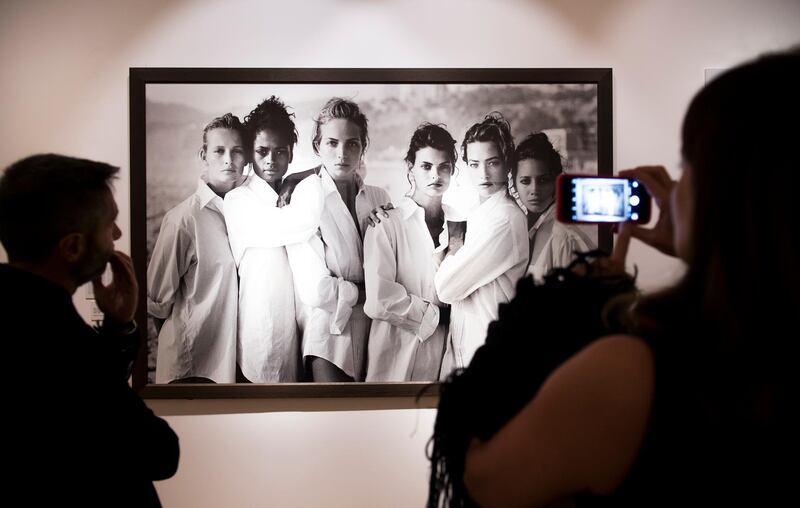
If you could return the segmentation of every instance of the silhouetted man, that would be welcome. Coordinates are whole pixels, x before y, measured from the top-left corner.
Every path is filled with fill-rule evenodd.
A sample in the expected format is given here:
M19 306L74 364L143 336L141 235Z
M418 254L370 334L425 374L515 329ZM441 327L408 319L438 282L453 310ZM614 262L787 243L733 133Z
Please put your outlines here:
M6 494L33 506L161 506L152 481L168 478L176 472L179 453L178 438L165 421L154 415L126 382L140 337L133 319L137 304L138 289L130 257L113 249L121 233L115 222L118 211L109 186L119 169L103 163L51 154L28 157L9 166L0 179L0 240L8 253L9 264L0 264L0 329L2 334L3 370L7 383L4 412L6 443L4 447ZM93 282L96 302L106 318L98 329L90 328L77 312L70 297L80 285ZM109 264L114 279L106 286L99 279Z

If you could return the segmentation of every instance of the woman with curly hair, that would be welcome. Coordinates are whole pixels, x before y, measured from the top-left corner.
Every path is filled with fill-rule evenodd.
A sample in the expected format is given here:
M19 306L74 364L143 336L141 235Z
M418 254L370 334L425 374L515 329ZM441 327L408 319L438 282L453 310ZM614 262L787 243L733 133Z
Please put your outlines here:
M528 262L528 243L525 216L508 194L508 175L514 160L514 144L509 124L501 114L495 112L486 116L482 122L474 124L467 132L462 143L462 158L468 167L467 171L480 201L480 205L468 214L463 246L450 245L435 276L435 286L440 301L451 304L451 322L441 376L446 376L452 369L466 366L477 349L484 341L489 323L497 317L498 305L509 301L513 296L516 283L524 275Z
M246 116L244 124L245 140L253 171L241 185L226 194L224 202L224 213L229 238L239 277L237 351L238 381L258 383L296 382L303 380L298 323L296 312L294 284L285 245L307 240L316 232L321 212L321 191L313 180L301 182L298 187L301 191L293 203L282 208L277 207L282 180L292 160L297 134L292 115L280 99L272 96L263 101Z

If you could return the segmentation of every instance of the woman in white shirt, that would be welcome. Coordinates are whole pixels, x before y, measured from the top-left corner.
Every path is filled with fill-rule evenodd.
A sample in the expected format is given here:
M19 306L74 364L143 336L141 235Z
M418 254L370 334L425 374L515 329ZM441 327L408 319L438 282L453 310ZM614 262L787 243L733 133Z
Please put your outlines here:
M242 135L243 129L238 118L229 113L210 122L203 131L203 145L198 155L205 169L195 193L165 214L147 271L147 309L158 330L156 383L183 382L206 382L235 383L237 311L237 279L235 263L229 246L223 212L223 197L240 184L246 159Z
M294 283L284 245L308 240L317 230L321 211L321 196L318 185L312 180L301 182L298 187L312 186L307 192L301 191L293 203L282 208L277 206L282 181L293 158L293 148L297 141L297 132L292 117L280 99L273 96L257 105L245 118L245 143L251 152L253 172L242 185L229 192L224 199L224 212L231 248L239 274L239 298L237 358L243 381L258 383L298 382L303 380L300 343L296 316Z
M322 163L317 172L302 181L314 179L321 185L323 208L318 232L307 242L286 246L299 297L310 309L303 336L303 356L313 381L323 382L365 381L367 341L371 322L362 309L365 298L362 239L372 210L389 202L389 196L383 189L365 184L357 172L368 144L367 118L353 101L333 97L325 105L315 120L313 147ZM292 196L292 204L306 192L299 184Z
M575 252L586 252L596 248L595 244L585 231L578 226L556 222L555 199L556 177L563 172L561 156L554 148L545 133L529 134L516 148L516 164L512 169L512 180L523 204L526 208L530 254L528 272L539 282L552 268L567 267L575 257Z
M364 243L364 273L366 290L365 313L373 319L369 339L367 381L386 382L413 381L434 381L438 379L449 317L449 307L439 302L434 285L434 277L437 267L436 254L448 247L448 232L441 198L449 186L457 157L456 142L444 127L426 123L418 127L412 136L405 160L411 189L395 209L387 211L388 216L366 232Z
M441 376L446 377L453 369L467 365L477 349L484 342L489 323L498 318L498 305L509 301L514 295L516 283L525 272L528 262L528 243L525 216L508 194L508 175L513 164L514 144L509 125L500 113L494 112L468 130L462 143L462 158L468 167L467 171L479 198L479 206L467 215L466 233L463 246L458 249L449 248L435 276L435 285L439 299L452 305L450 326Z

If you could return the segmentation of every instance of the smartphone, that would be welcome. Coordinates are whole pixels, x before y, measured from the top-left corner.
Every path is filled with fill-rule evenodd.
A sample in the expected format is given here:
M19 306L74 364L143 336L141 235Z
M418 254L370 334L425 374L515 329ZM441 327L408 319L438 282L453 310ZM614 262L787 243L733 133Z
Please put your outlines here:
M650 221L652 199L642 184L636 180L619 177L607 177L566 174L562 174L557 178L556 193L557 219L562 222L571 223L609 223L629 221L639 223L646 223Z

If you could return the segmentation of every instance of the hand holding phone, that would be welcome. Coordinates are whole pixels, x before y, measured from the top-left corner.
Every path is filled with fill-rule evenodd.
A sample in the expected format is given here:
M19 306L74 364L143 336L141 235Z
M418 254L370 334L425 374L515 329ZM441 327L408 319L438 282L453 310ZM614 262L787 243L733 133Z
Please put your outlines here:
M607 177L567 174L562 174L557 178L556 189L556 214L559 221L567 223L609 223L624 222L645 223L649 222L651 213L651 198L644 186L638 180L621 177Z
M632 236L655 248L665 254L672 256L676 255L674 242L670 195L676 184L663 166L641 166L633 169L620 171L620 176L634 178L642 183L648 190L659 209L658 219L650 229L636 226L632 228Z

